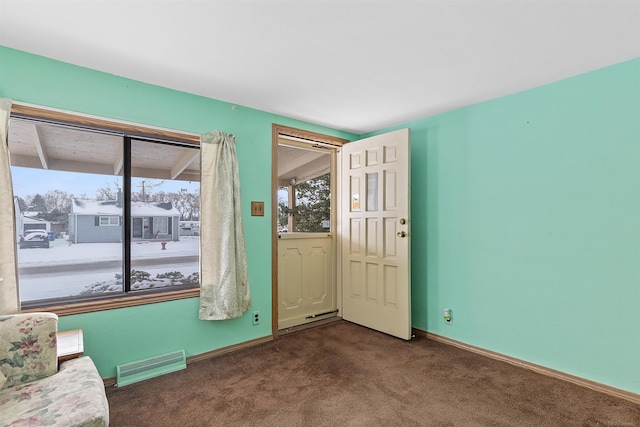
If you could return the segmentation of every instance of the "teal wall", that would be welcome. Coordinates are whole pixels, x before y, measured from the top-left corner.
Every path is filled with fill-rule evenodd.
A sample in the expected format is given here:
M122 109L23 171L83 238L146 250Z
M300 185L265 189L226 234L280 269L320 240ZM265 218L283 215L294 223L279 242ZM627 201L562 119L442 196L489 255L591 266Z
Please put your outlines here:
M640 219L640 60L635 60L517 94L394 127L410 127L412 143L412 323L417 328L640 394ZM60 320L60 329L84 328L86 351L95 361L103 377L115 376L115 365L183 347L190 356L270 334L271 286L270 227L271 173L271 123L277 123L351 139L357 136L242 107L232 110L231 104L154 86L0 47L0 96L30 103L198 133L220 128L237 136L253 308L262 311L262 325L252 326L249 316L222 322L197 321L197 298L65 317ZM250 200L265 200L266 217L248 217ZM453 319L449 325L441 318L444 307L452 309Z
M197 133L218 129L236 135L242 193L244 222L253 310L259 310L262 318L260 326L252 326L250 311L240 318L226 321L198 321L198 298L63 317L59 321L60 330L80 328L84 329L85 353L92 357L103 377L114 377L116 365L179 349L185 349L187 357L253 339L271 335L271 253L264 248L271 248L271 152L272 124L276 123L354 140L353 135L239 106L233 110L231 104L143 83L60 62L0 46L0 96L27 103ZM265 217L253 217L249 215L251 200L265 201Z
M380 131L409 127L411 131L412 209L412 310L414 327L632 392L640 393L640 58L541 87ZM443 319L443 308L451 308L454 320L448 324Z

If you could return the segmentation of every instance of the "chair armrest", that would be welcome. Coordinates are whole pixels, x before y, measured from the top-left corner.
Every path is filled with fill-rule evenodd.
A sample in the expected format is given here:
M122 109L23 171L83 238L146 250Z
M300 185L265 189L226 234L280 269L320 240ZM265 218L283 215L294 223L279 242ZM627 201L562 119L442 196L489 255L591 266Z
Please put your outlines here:
M52 375L57 372L57 327L58 317L52 313L29 313L0 316L0 382L5 379L4 384L0 384L0 388L12 387Z

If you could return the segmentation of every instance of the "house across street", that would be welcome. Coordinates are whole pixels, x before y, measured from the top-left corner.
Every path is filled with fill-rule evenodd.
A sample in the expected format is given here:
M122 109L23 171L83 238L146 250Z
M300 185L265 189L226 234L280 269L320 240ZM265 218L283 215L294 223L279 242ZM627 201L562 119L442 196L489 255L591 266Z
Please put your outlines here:
M101 201L78 199L73 199L69 221L69 239L74 243L96 243L121 242L123 225L122 204L119 200ZM180 212L169 203L131 202L131 238L136 239L159 239L167 241L180 241Z

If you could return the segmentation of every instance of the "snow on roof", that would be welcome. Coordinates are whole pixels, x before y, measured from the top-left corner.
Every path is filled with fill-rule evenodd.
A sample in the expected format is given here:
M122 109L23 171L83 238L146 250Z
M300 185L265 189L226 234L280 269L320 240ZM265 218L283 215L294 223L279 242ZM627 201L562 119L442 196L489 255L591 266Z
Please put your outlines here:
M91 200L73 199L72 209L72 213L80 215L122 215L122 208L117 201L99 201ZM171 202L165 203L132 202L131 205L132 216L180 216L180 212L172 206Z
M27 224L44 223L50 223L50 221L44 220L45 219L30 217L26 216L23 218L23 222Z

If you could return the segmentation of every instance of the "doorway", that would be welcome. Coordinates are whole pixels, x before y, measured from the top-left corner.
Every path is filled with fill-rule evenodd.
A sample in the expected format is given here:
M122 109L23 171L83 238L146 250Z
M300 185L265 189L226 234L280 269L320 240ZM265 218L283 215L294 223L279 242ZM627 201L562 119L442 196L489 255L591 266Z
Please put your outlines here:
M272 164L273 169L272 184L272 214L273 222L272 245L272 326L274 337L278 335L278 331L329 318L338 315L338 298L336 266L336 162L337 149L348 141L342 139L274 124L273 129Z

